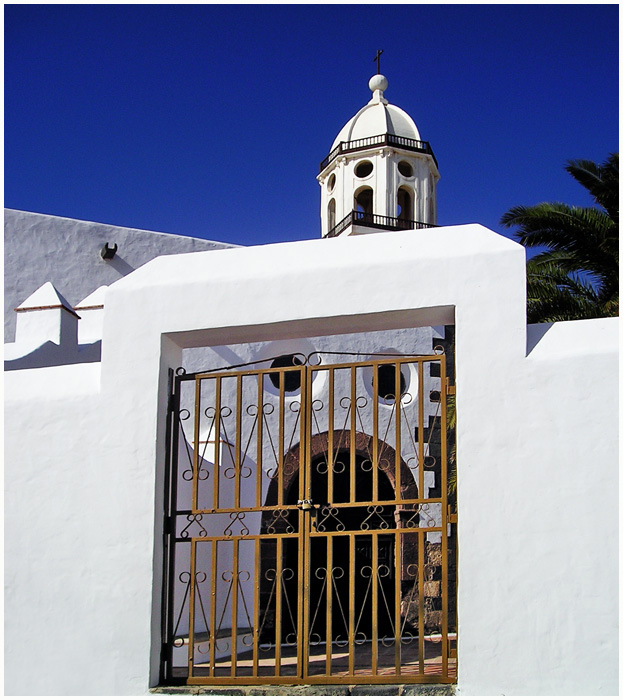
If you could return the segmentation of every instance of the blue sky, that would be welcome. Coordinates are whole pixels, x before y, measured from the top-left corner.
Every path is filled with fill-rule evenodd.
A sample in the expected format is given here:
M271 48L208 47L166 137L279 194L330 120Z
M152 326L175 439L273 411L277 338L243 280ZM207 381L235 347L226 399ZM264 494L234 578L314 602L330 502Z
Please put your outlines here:
M384 49L381 67L390 84L384 96L413 116L423 139L430 141L439 163L438 222L442 225L477 222L501 232L499 218L510 206L556 200L586 206L591 200L563 169L565 160L583 158L601 161L618 148L618 5L365 5L5 5L5 207L250 245L320 236L318 167L343 124L369 99L368 80L375 71L374 52Z

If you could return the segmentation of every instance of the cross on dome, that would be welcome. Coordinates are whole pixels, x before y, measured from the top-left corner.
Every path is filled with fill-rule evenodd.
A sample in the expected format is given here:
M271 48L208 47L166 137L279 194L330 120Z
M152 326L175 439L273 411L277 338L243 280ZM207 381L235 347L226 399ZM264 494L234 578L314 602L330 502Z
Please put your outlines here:
M383 50L377 50L377 53L374 60L377 64L377 74L380 74L380 57L383 52Z

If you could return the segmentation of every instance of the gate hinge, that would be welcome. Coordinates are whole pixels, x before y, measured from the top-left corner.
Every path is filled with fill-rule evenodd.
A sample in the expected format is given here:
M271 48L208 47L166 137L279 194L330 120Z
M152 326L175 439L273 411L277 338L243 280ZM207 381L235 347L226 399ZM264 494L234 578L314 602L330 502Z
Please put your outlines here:
M452 506L448 506L448 522L451 524L455 524L458 522L458 518L457 513L453 513L451 507Z
M456 389L455 385L451 385L450 382L449 378L446 378L446 391L447 395L455 395L456 391Z
M163 528L163 534L166 536L170 535L172 531L172 517L170 516L166 516L164 517Z

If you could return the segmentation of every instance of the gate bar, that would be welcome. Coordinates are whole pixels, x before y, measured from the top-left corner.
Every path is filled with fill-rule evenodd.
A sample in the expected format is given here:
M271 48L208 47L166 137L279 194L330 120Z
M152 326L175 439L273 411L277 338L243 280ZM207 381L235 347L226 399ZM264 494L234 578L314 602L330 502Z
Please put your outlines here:
M372 532L372 568L370 574L371 578L372 598L372 636L371 665L372 675L378 675L378 582L378 532Z
M259 601L260 585L254 585L254 610L253 633L253 674L256 678L259 674L259 617L260 613L259 606ZM261 567L260 551L261 541L259 538L255 540L255 558L256 584Z
M232 618L231 625L231 656L231 676L235 678L237 667L237 642L238 618L239 574L239 539L235 538L232 544L233 548L232 577L232 605L231 614Z
M424 363L420 362L418 365L418 496L422 497L424 493L424 423L425 419L424 414ZM421 507L418 509L421 511Z
M356 467L355 452L356 418L357 412L356 379L356 373L355 369L351 367L350 389L351 393L351 401L350 408L351 412L350 439L350 496L349 501L352 502L356 500L355 465Z
M257 400L256 429L257 446L256 467L256 508L260 508L262 504L261 497L262 499L262 448L263 426L264 415L263 412L263 381L264 375L257 376L258 396Z
M448 676L448 491L447 468L447 390L446 357L442 356L441 361L441 469L442 525L442 534L441 538L442 558L442 651L442 672L444 676Z
M328 492L327 499L329 503L333 503L333 466L335 457L333 453L334 431L334 377L335 369L331 368L329 371L329 394L328 403L329 407L328 430L327 481L327 490Z
M302 625L299 634L299 640L303 643L298 645L298 671L303 679L309 672L309 626L310 612L309 607L311 567L309 563L311 556L311 537L305 535L310 534L312 529L311 512L300 509L298 523L299 528L298 567L298 579L297 622ZM311 390L310 392L313 368L306 366L302 372L302 389L305 399L300 402L302 412L301 423L303 450L299 452L299 500L311 499L310 451L311 433L312 429L311 425L313 408Z
M194 445L193 454L192 477L192 509L194 513L198 508L198 498L199 456L200 446L199 441L200 437L201 411L200 392L201 384L200 380L195 380L195 390ZM207 439L209 440L209 435Z
M279 433L278 442L279 446L278 469L278 493L277 504L282 507L284 502L283 485L284 455L285 433L285 378L284 373L279 373Z
M425 602L424 598L425 588L425 535L421 532L417 532L418 540L418 636L419 658L419 671L422 676L425 672L425 668L424 664L425 656Z
M349 363L332 363L309 366L310 369L323 370L332 368L341 369L353 367L374 366L385 364L391 361L400 363L409 362L427 362L438 361L443 354L422 355L412 354L401 354L382 353L377 360L366 360ZM228 368L220 368L213 370L180 375L180 380L185 381L200 379L207 379L219 377L227 377L252 374L256 375L280 372L282 368L270 367L250 370L244 370L228 371ZM296 368L304 369L308 365L297 365L293 367L287 367L285 371L292 371ZM260 362L263 362L278 358L269 358Z
M331 676L332 656L332 614L333 574L333 535L328 535L326 539L327 554L326 557L326 619L325 666L325 671L327 676Z
M275 603L275 659L275 676L279 676L281 671L281 631L282 609L282 585L283 563L283 545L282 538L278 538L276 542L277 544L277 559L275 565L276 584L275 589L276 596Z
M210 644L210 653L209 676L216 676L216 660L215 656L216 648L216 603L217 581L218 545L218 541L214 540L211 543L211 591L210 614L211 627Z
M354 676L355 654L355 631L354 627L355 623L355 541L355 535L350 533L349 538L349 627L349 674Z
M373 371L372 391L373 395L372 399L373 405L373 432L372 439L373 443L372 448L372 460L373 492L372 497L374 502L378 501L379 456L378 449L378 433L379 417L378 406L379 402L378 389L378 366Z
M242 461L242 456L241 452L242 446L242 382L243 380L242 375L238 375L236 385L236 422L234 463L234 488L235 510L240 510L240 501Z
M400 622L401 594L401 579L402 575L401 568L401 549L402 547L400 534L396 534L397 545L394 549L395 565L394 571L395 587L394 635L395 645L395 669L396 675L401 675L401 627Z
M216 378L215 399L215 421L214 425L215 437L214 475L214 482L213 505L214 509L219 509L219 501L220 481L219 477L221 444L220 435L221 428L220 424L221 420L221 400L222 380L221 376Z
M162 612L163 616L165 648L163 662L160 673L162 683L170 675L173 663L174 610L176 537L176 522L177 488L179 433L179 405L180 383L173 370L169 368L169 403L167 421L167 444L169 448L167 455L165 481L164 526L164 545L163 549L164 561L165 583L163 600L165 608Z
M395 364L395 373L394 377L395 383L395 395L394 399L396 440L395 457L395 476L396 482L395 487L395 491L397 495L397 500L402 500L402 493L401 454L402 450L401 435L401 423L402 419L401 410L401 366L398 360ZM397 511L400 515L401 512L398 508ZM397 528L401 525L397 522Z
M196 566L196 542L191 540L190 557L190 578L189 583L190 587L189 594L189 631L188 654L188 671L189 677L193 677L194 665L194 638L195 616L194 612L195 596Z

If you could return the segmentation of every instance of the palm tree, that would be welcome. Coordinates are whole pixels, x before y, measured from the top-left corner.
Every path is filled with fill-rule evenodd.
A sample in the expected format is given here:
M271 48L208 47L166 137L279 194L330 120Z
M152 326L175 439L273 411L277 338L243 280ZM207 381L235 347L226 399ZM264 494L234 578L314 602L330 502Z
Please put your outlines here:
M531 207L517 206L506 212L500 221L505 227L518 226L515 238L526 247L547 247L527 262L527 302L529 323L548 322L618 315L618 153L613 153L602 165L586 160L569 161L565 168L576 180L588 190L597 206L585 208L558 203L542 203Z

